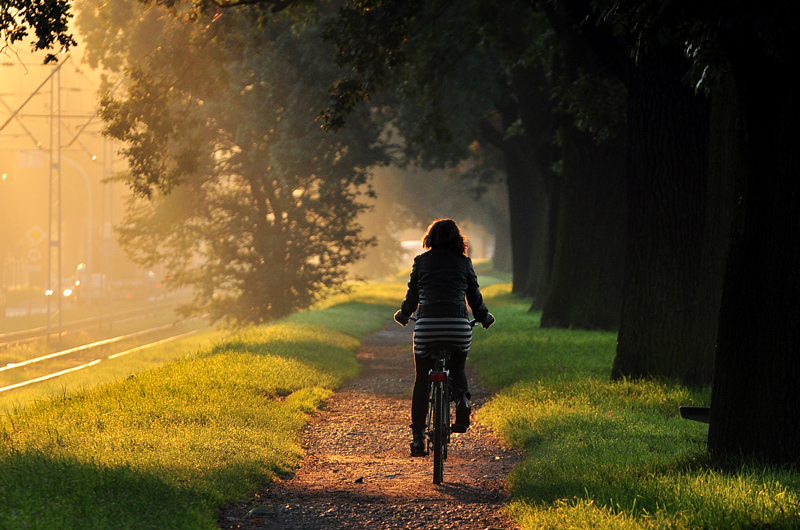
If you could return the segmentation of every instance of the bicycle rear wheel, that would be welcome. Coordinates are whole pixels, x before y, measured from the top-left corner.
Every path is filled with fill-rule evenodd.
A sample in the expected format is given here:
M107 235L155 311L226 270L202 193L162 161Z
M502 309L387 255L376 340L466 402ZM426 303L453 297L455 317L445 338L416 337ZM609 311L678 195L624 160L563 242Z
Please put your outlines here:
M433 392L433 445L434 459L433 484L440 484L443 479L443 469L446 452L447 432L446 418L445 409L448 405L445 400L443 383L434 383Z

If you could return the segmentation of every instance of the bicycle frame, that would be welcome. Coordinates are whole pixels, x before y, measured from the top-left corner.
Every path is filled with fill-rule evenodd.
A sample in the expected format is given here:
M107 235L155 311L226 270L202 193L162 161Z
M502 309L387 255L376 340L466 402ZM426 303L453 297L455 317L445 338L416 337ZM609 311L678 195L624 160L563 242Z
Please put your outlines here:
M444 462L447 457L447 449L450 439L451 430L450 413L450 403L452 399L452 390L449 371L447 367L447 361L453 350L452 346L444 344L427 349L428 353L434 361L434 367L429 373L430 387L426 434L428 446L428 454L433 453L434 459L434 468L433 481L436 485L442 482Z

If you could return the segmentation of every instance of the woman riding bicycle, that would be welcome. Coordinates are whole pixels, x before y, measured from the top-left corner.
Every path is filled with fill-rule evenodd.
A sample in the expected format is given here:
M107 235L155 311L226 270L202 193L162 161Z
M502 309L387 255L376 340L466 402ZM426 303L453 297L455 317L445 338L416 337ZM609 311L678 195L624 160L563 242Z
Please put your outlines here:
M483 301L472 262L467 254L468 244L454 221L450 219L440 219L432 222L422 240L422 245L427 251L415 257L405 300L394 316L394 320L405 327L416 310L417 318L414 334L415 381L412 399L412 437L411 456L425 456L424 433L428 408L429 371L433 368L433 362L425 353L425 345L434 342L449 342L460 346L462 354L452 356L449 363L450 375L456 400L456 425L465 428L469 426L471 409L467 378L464 370L467 354L471 345L472 329L468 317L467 302L475 318L486 329L495 321Z

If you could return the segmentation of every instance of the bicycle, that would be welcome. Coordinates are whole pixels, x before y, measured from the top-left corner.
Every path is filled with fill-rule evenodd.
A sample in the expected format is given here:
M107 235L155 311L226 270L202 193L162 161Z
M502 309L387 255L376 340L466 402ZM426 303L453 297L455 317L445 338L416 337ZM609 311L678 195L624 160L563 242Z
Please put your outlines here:
M450 404L453 400L453 390L447 367L447 362L451 354L461 354L460 346L445 342L434 342L426 346L425 351L434 361L434 368L429 371L430 390L429 395L429 406L427 418L425 435L427 440L427 454L433 453L433 484L440 484L443 480L444 462L447 458L447 448L450 441L450 434L454 432L462 433L466 431L466 426L450 424L451 410ZM478 324L477 320L472 320L468 323L474 328Z

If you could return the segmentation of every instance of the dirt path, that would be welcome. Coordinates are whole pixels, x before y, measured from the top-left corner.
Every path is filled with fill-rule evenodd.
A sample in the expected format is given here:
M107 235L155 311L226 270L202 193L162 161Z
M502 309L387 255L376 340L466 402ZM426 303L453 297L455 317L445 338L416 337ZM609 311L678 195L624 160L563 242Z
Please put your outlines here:
M414 458L409 457L410 429L410 390L413 383L413 360L410 352L411 328L392 325L366 339L357 354L363 372L334 395L312 419L305 433L306 456L297 472L289 479L275 481L269 488L254 495L251 500L232 507L220 516L220 529L405 529L409 528L475 530L516 528L503 514L501 508L508 495L504 485L504 477L520 459L519 455L503 448L486 427L474 422L466 434L453 434L442 486L432 484L432 457ZM470 374L471 391L476 409L489 398L489 393L480 387L475 374Z

